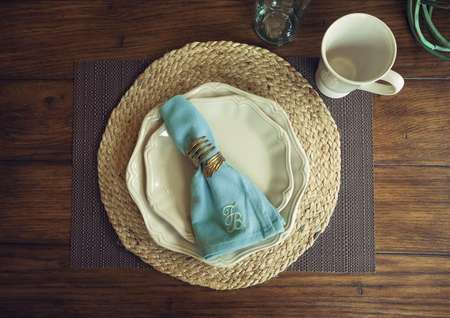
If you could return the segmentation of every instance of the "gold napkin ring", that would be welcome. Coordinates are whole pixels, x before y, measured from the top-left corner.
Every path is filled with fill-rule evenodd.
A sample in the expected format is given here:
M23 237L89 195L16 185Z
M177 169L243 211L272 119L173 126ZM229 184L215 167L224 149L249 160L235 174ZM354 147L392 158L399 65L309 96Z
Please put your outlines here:
M218 151L205 162L203 162L206 157L212 152L216 150L216 148L205 136L201 136L193 141L190 146L187 155L191 160L195 167L197 168L202 164L202 169L204 176L211 177L214 173L220 169L225 160L221 153Z
M203 166L203 172L206 177L211 177L215 172L219 170L222 165L225 161L225 160L221 153L219 151L215 154L210 158L209 158Z

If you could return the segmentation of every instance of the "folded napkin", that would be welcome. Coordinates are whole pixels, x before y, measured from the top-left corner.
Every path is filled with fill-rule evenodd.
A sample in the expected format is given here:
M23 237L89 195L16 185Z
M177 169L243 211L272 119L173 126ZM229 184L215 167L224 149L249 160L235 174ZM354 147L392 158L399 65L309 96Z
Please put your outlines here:
M192 103L182 96L175 96L166 102L160 109L160 113L165 123L167 131L175 143L179 151L187 155L199 138L204 137L212 144L212 150L199 160L199 165L193 177L191 185L191 218L193 231L198 245L204 258L208 259L218 256L225 255L260 242L284 231L284 220L260 190L245 176L241 174L225 162L219 162L218 170L213 169L212 175L205 173L205 169L218 154L219 150L209 125Z

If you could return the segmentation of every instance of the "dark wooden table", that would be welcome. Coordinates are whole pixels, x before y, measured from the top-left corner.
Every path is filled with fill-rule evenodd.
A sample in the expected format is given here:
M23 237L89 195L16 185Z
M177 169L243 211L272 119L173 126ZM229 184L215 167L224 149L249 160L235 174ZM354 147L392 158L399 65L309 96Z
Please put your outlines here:
M287 272L265 284L245 290L221 292L188 285L155 271L147 272L101 270L75 271L69 268L69 238L71 214L71 163L73 62L84 59L155 57L191 41L230 40L265 46L252 32L253 1L226 0L204 1L4 1L0 3L0 309L1 317L85 317L89 316L224 317L381 317L450 317L450 65L429 55L415 44L407 26L404 0L349 1L313 0L297 38L293 43L273 51L285 57L295 55L318 56L321 36L329 24L338 17L351 12L365 12L378 16L392 28L398 43L398 57L394 68L407 78L404 90L394 97L375 97L374 116L374 138L377 274L359 275L301 273ZM441 12L435 12L439 27L450 34L450 17Z

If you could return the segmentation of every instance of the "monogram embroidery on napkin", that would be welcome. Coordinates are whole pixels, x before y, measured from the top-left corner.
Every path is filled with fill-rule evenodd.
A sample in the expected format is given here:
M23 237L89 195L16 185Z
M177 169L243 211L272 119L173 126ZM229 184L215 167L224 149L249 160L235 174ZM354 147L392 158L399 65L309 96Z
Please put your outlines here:
M226 229L228 233L231 233L237 230L240 230L244 228L244 222L240 212L238 210L235 203L233 202L232 204L226 205L223 209L223 214L225 218L225 223Z

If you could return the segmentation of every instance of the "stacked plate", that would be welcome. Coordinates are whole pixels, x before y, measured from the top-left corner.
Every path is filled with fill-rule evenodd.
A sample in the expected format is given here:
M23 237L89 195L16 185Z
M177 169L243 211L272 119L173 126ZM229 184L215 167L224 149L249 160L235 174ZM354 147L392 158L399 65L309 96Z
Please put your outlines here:
M208 122L212 129L222 153L228 162L240 172L246 175L262 190L286 221L285 230L282 234L228 255L219 257L205 261L200 255L191 226L190 215L190 185L194 170L190 160L178 152L159 115L159 107L155 108L144 118L135 147L127 168L127 184L129 192L141 212L150 235L155 242L164 248L191 256L215 266L224 267L231 266L257 251L271 247L282 242L293 230L299 203L308 181L309 167L306 155L294 132L289 120L283 109L275 102L246 92L222 83L206 83L187 93L185 97L193 103Z

